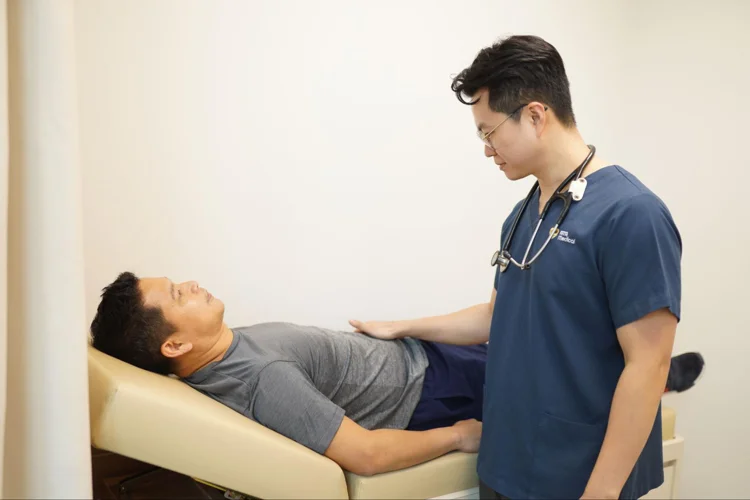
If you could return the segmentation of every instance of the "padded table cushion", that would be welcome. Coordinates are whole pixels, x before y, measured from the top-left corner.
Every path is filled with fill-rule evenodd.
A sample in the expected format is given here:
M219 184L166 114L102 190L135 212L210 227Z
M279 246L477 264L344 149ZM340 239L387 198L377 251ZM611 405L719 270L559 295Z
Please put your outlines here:
M176 379L151 373L115 359L89 346L88 352L91 441L94 446L260 498L424 498L441 495L476 486L475 454L453 453L411 468L370 477L347 474L333 461L251 420Z
M662 440L665 441L673 439L675 436L676 418L676 414L674 408L662 406Z
M151 373L120 361L88 347L91 441L93 446L261 498L317 498L346 499L348 495L343 471L336 463L281 435L251 420L176 379Z
M476 454L470 454L459 452L453 452L428 462L405 469L369 477L363 477L347 472L346 474L350 498L355 499L427 499L473 488L478 486L478 478L476 472Z
M113 358L89 346L88 354L91 442L94 446L260 498L325 498L329 499L358 498L428 498L477 487L476 455L454 452L426 463L398 471L367 477L345 472L333 461L251 420L176 379L147 372ZM665 440L674 437L674 409L663 408L663 436Z

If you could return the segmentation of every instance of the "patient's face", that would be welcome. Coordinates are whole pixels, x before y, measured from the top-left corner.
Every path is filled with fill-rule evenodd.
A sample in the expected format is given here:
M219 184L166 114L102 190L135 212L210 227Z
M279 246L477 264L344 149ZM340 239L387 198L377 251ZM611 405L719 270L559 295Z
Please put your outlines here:
M209 292L194 281L175 283L167 278L142 278L139 283L146 306L159 308L167 319L177 330L175 336L181 341L190 343L197 347L217 334L222 329L224 314L224 305L221 300L212 296Z

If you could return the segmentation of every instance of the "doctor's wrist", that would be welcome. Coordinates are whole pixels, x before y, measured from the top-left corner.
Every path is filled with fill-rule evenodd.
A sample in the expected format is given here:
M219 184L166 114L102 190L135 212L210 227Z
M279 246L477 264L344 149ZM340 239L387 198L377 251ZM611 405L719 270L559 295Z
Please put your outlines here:
M621 488L618 488L607 485L602 485L592 484L591 478L589 483L586 487L581 499L619 499Z

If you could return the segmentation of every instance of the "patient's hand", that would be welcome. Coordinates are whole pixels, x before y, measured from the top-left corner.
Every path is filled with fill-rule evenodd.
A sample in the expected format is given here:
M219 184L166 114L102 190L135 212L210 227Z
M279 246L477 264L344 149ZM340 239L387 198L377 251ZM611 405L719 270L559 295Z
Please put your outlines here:
M478 452L481 437L482 423L474 419L470 419L457 422L453 427L459 432L459 445L458 449L463 452L470 453L474 453Z
M357 332L366 334L379 339L388 340L393 340L399 338L402 330L400 322L392 321L374 321L364 322L356 320L350 320L349 323Z

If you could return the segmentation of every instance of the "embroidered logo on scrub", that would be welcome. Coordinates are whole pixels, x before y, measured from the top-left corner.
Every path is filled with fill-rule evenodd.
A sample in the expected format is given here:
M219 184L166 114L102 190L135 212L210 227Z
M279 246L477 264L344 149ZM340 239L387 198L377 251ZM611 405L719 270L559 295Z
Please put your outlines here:
M566 231L560 231L559 236L558 234L557 240L571 244L575 244L575 240L574 238L570 238L568 232Z

